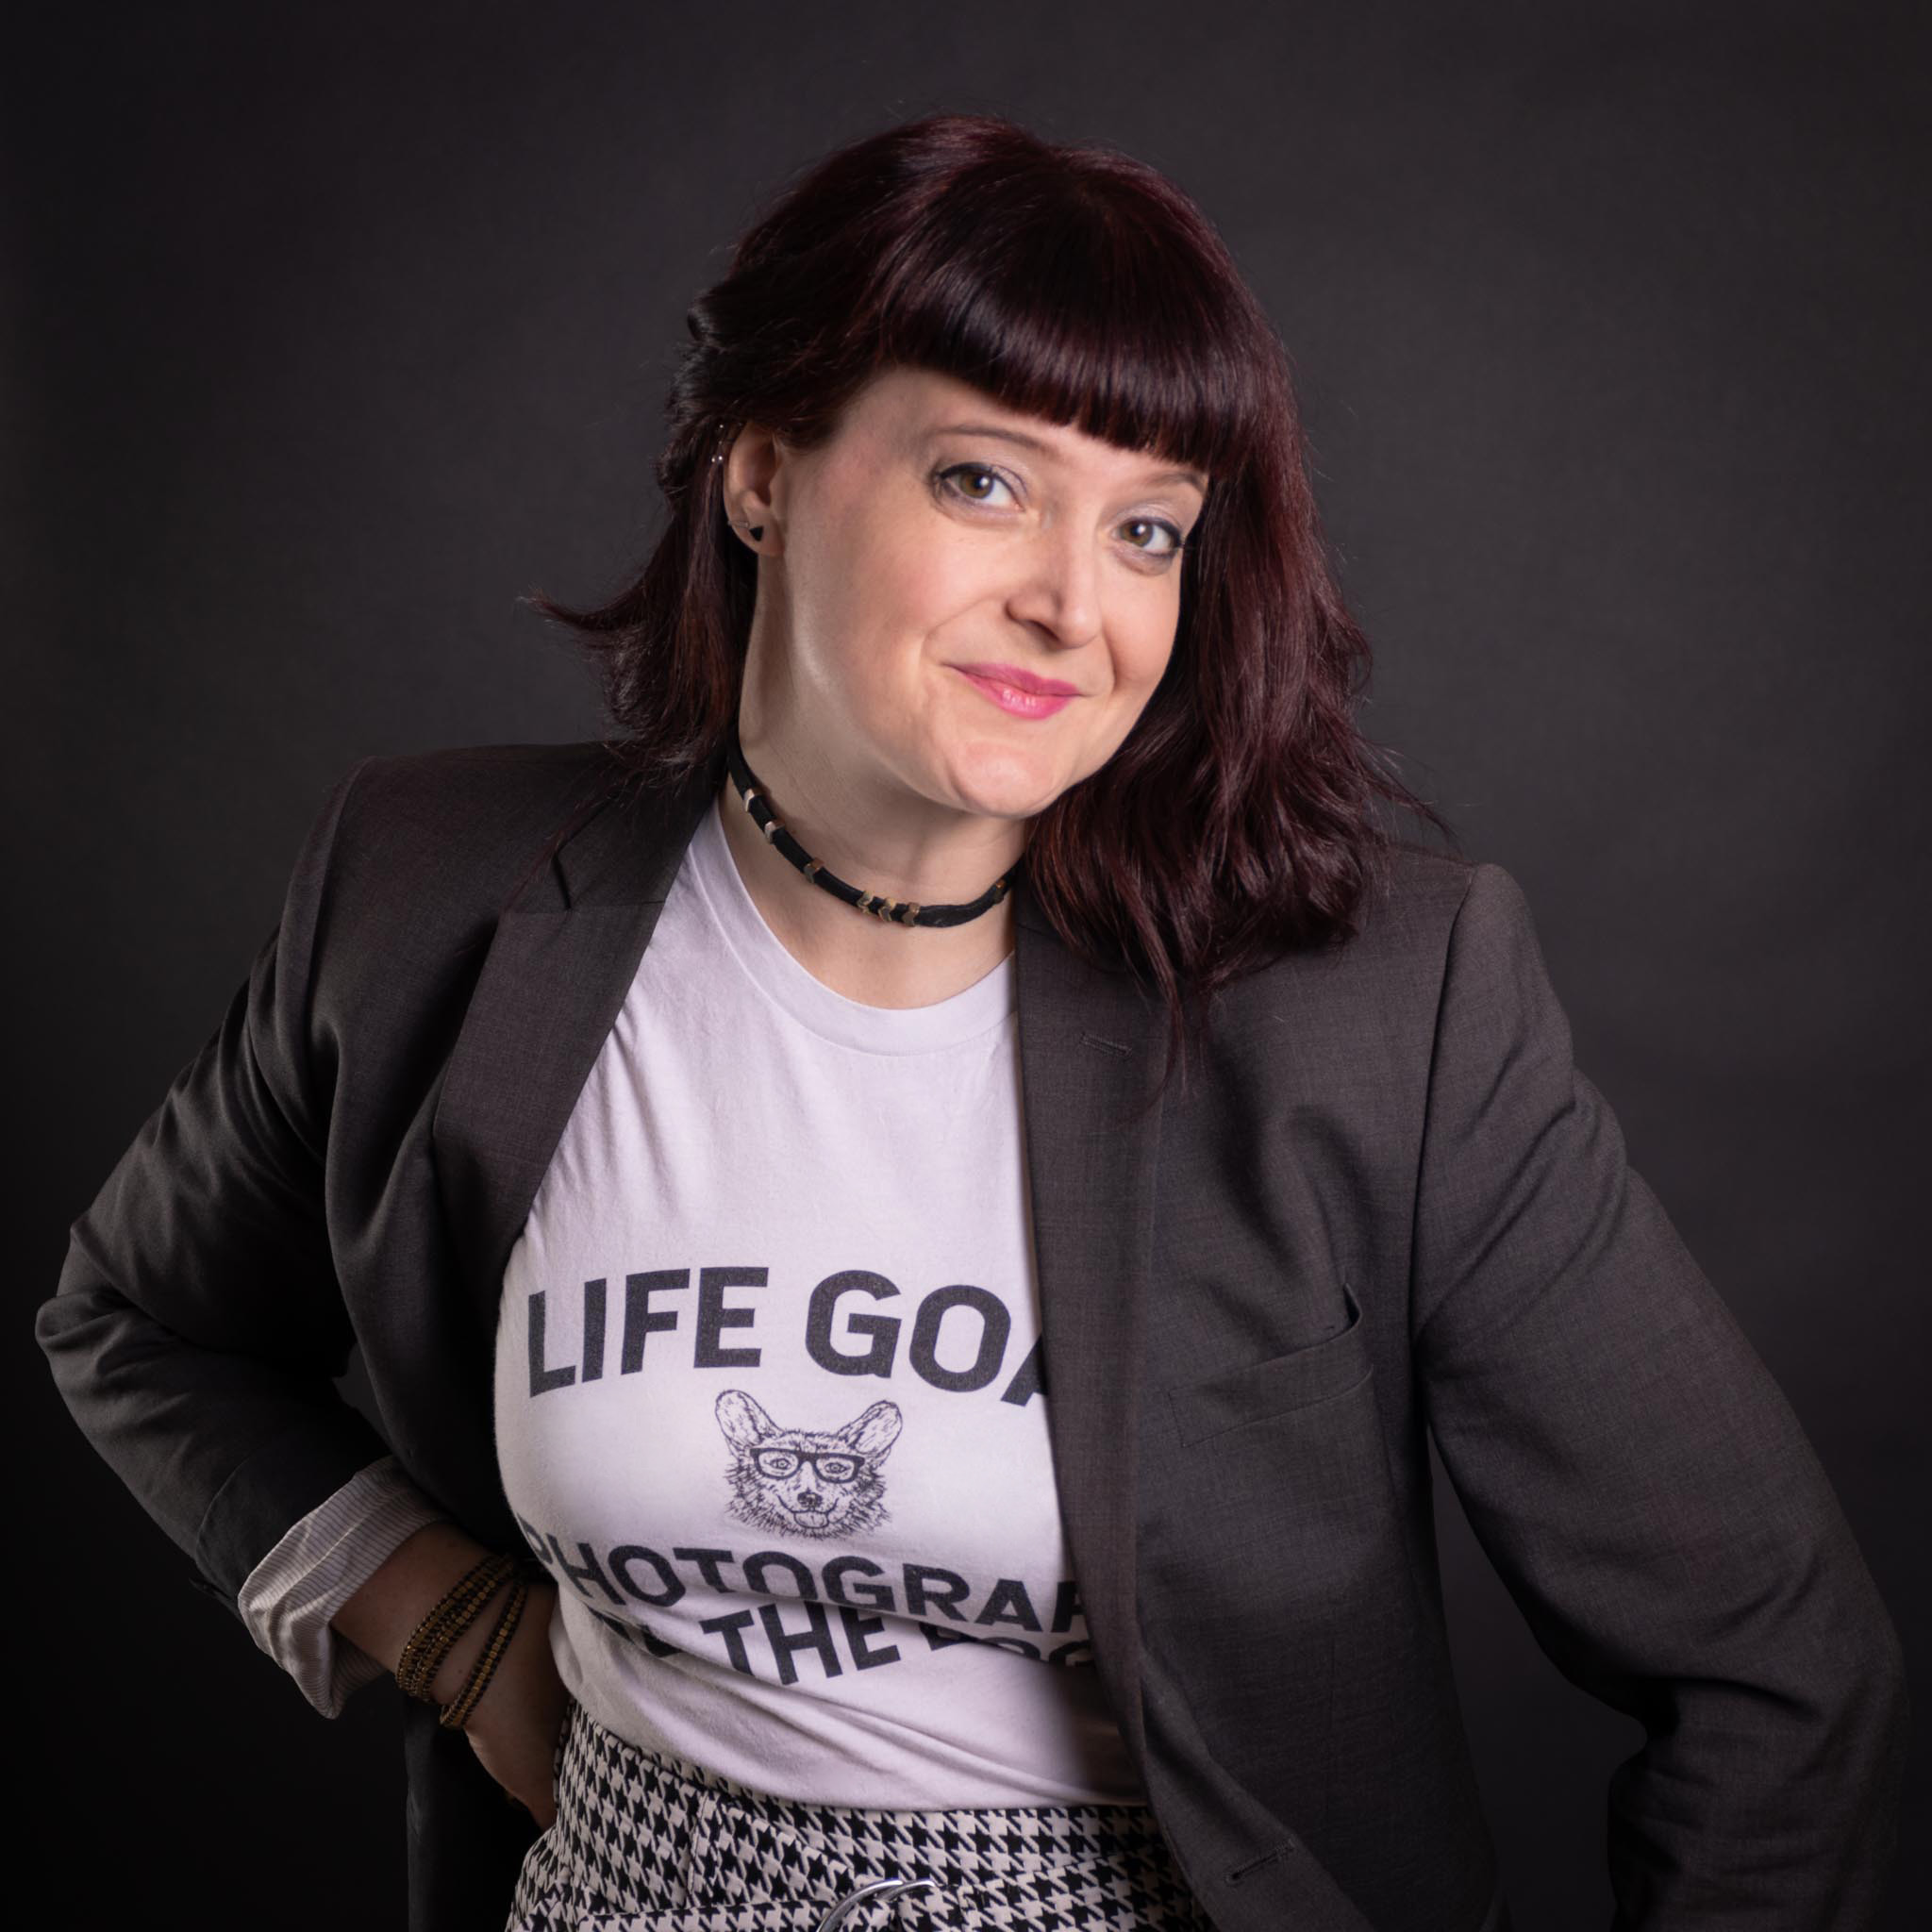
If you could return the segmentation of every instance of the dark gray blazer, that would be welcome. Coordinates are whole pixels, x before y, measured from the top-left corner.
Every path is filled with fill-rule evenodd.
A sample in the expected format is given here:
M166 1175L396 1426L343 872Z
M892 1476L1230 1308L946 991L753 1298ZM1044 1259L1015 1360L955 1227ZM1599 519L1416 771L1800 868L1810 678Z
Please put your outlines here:
M1627 1159L1614 1115L1579 1073L1520 888L1505 870L1407 848L1355 942L1286 958L1222 995L1209 1053L1151 1110L1164 1021L1127 973L1091 971L1059 943L1018 874L1016 957L1026 1144L1058 1481L1100 1672L1190 1884L1225 1932L1498 1932L1508 1924L1453 1688L1432 1527L1428 1429L1484 1548L1557 1668L1647 1731L1609 1782L1608 1857L1621 1927L1853 1928L1870 1925L1895 1838L1908 1714L1899 1641L1823 1470L1783 1395ZM79 1427L230 1609L248 1573L291 1524L387 1449L469 1533L500 1549L525 1546L499 1483L491 1429L491 1352L504 1263L723 767L680 789L599 806L610 757L592 744L493 746L364 759L335 786L296 862L281 918L225 1016L82 1215L36 1334ZM411 1932L491 1932L534 1830L426 1704L406 1705ZM358 1341L381 1432L335 1386Z

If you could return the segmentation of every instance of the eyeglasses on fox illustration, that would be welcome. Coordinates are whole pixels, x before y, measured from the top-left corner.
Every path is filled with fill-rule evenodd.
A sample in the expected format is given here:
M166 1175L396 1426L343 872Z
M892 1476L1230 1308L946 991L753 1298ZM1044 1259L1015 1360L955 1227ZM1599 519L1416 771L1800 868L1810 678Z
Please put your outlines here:
M792 1475L803 1463L811 1465L816 1480L841 1485L854 1481L865 1467L864 1459L848 1453L818 1452L794 1448L770 1447L753 1451L753 1459L761 1474L777 1480Z

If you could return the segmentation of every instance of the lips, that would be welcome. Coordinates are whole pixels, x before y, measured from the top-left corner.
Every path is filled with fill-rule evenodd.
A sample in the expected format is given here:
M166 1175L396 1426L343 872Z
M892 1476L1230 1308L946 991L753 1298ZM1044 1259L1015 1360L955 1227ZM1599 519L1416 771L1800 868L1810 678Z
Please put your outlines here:
M964 667L959 668L966 682L1008 716L1028 719L1044 719L1054 715L1065 708L1077 693L1055 694L1027 691Z
M969 675L993 683L1038 695L1063 696L1079 695L1077 687L1063 681L1041 675L1015 665L1000 663L969 663L957 667Z

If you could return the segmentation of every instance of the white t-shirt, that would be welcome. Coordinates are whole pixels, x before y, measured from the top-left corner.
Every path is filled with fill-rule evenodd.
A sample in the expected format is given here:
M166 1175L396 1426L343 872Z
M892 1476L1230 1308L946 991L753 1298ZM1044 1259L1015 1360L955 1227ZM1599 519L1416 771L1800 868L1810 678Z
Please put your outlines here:
M772 933L744 887L714 803L691 843L620 1015L585 1086L505 1272L493 1396L500 1474L527 1540L560 1587L552 1646L562 1681L596 1721L632 1742L694 1761L757 1790L809 1802L899 1808L1145 1802L1097 1677L1059 1513L1041 1374L1039 1303L1023 1150L1013 956L956 996L918 1009L874 1008L817 981Z

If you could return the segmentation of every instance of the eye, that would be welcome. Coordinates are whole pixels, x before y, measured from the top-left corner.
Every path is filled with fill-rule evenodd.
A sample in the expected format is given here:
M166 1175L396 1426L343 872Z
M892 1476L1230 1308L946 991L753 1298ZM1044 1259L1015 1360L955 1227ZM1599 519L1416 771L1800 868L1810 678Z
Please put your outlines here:
M841 1483L851 1480L857 1474L858 1465L855 1458L841 1456L820 1457L817 1466L820 1475L826 1480Z
M758 1451L756 1459L761 1473L774 1477L790 1476L799 1466L799 1458L794 1453L779 1448Z
M1011 490L1011 485L996 472L982 464L964 462L951 465L935 473L935 480L943 485L947 492L972 503L980 504L989 501L988 497L955 484L950 480L957 476L965 476L976 482L988 482L996 487Z
M1147 518L1135 518L1121 525L1123 529L1164 533L1169 540L1165 548L1158 548L1136 542L1129 547L1144 550L1147 555L1168 558L1180 554L1186 547L1187 541L1177 525L1164 519Z
M978 462L955 463L933 472L932 482L938 493L975 505L991 503L991 491L1005 489L1014 495L1014 485L998 471ZM1126 543L1129 549L1157 561L1163 569L1186 550L1188 541L1176 525L1164 518L1144 517L1130 519L1120 528L1146 534ZM965 478L974 487L969 488L955 478ZM1163 534L1167 540L1164 545L1158 541Z

